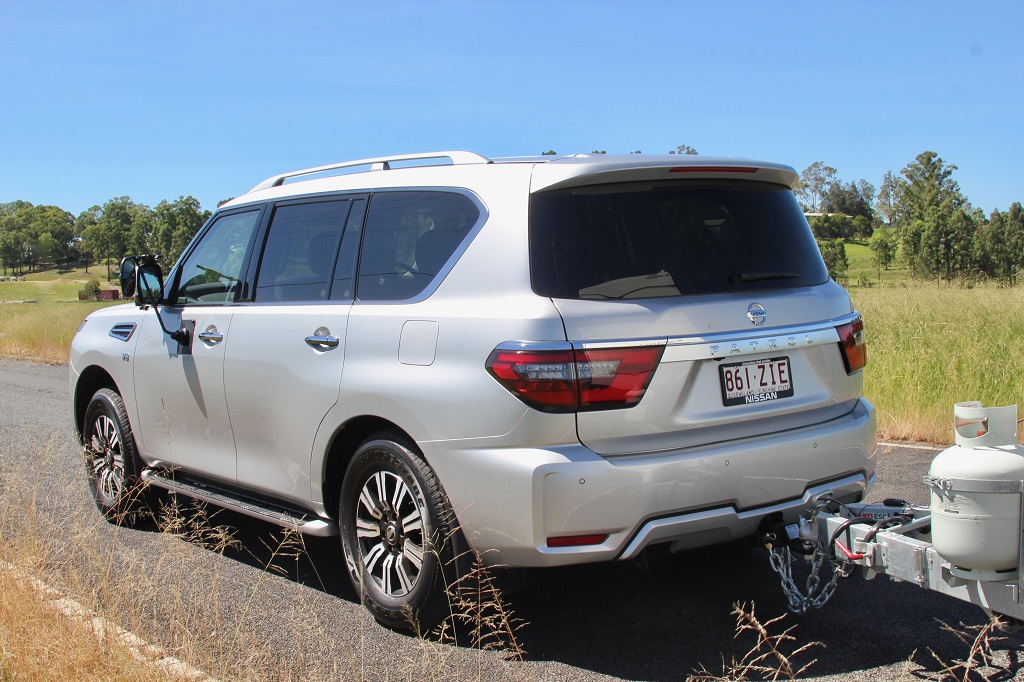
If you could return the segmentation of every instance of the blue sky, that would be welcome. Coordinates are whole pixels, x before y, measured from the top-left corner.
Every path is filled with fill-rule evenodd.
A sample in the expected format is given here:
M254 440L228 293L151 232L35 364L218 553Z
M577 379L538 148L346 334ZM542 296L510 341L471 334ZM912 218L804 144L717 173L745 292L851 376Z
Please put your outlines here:
M21 199L77 212L120 195L151 205L191 193L208 209L277 172L378 155L464 148L490 156L593 151L663 153L685 143L705 154L741 156L787 163L799 171L818 159L835 167L842 180L866 179L878 187L886 170L898 171L927 149L959 167L954 176L974 205L988 212L1024 200L1024 2L705 2L562 0L376 2L105 1L0 0L0 202Z

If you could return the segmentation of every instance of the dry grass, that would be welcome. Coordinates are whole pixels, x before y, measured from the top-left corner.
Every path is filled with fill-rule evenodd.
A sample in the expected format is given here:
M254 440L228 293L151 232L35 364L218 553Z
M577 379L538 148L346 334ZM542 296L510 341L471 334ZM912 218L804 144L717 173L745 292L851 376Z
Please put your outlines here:
M746 604L734 603L732 613L737 619L735 639L752 636L755 642L743 657L722 664L722 674L713 674L702 665L699 671L687 678L687 682L744 682L752 680L796 680L816 663L817 659L801 664L795 661L812 649L825 646L818 641L800 645L792 633L797 626L793 625L777 633L772 632L785 618L786 614L771 619L762 624L756 616L753 602L748 610Z
M94 614L148 640L158 642L166 654L188 662L219 679L274 680L303 678L301 667L297 673L278 667L279 655L264 640L248 606L262 597L264 584L257 584L243 599L223 598L234 585L223 561L212 562L198 554L221 553L235 545L231 529L212 523L203 510L185 512L173 506L161 513L160 533L139 533L141 541L160 546L157 558L130 551L118 536L136 531L109 525L94 509L82 509L81 500L45 499L38 470L19 471L5 471L0 498L0 559L47 583ZM77 618L51 609L52 599L7 577L0 584L0 598L4 611L0 621L0 641L4 642L5 664L3 680L63 679L151 680L174 679L163 668L140 665L139 655L113 638L100 639ZM40 472L62 472L52 447L37 460ZM63 489L84 494L84 472L75 468Z
M688 682L751 682L755 680L799 680L818 660L801 663L797 660L806 657L810 650L825 646L820 642L799 643L793 633L795 625L780 630L785 614L762 623L756 617L754 603L747 610L746 604L735 603L733 613L737 617L736 638L753 638L751 648L739 659L734 658L728 663L722 661L720 674L710 672L702 664L696 673L686 678ZM997 616L984 625L952 627L938 619L941 631L953 635L968 650L964 658L948 663L929 648L935 666L930 670L915 661L917 650L910 655L899 672L898 680L921 679L936 682L999 682L1016 679L1021 667L1019 662L1011 659L1004 664L999 662L1004 652L997 651L996 645L1006 639L996 634L1006 627L1002 619Z
M85 317L96 309L110 305L111 303L81 302L76 299L86 279L59 278L20 282L0 282L0 356L23 358L55 364L67 361L72 338Z
M175 680L165 667L143 665L141 660L181 659L216 679L266 681L337 679L439 680L452 678L485 679L498 673L504 680L529 678L515 634L519 622L505 604L488 570L479 563L451 593L462 612L440 632L410 639L379 628L365 612L341 625L342 612L352 613L348 603L287 577L308 554L303 535L283 530L255 541L263 547L242 547L235 529L217 523L216 509L188 502L185 508L173 503L163 504L154 527L140 531L108 524L93 508L83 506L84 472L76 466L70 471L53 441L19 470L4 462L0 486L0 680ZM160 650L129 648L118 637L98 636L91 617L98 616L159 646ZM81 605L70 613L52 608L60 599L14 577L5 564L25 576L38 578ZM382 670L374 661L382 642L389 642L395 660ZM478 674L466 676L475 655ZM14 446L19 453L33 451L33 445ZM249 555L248 568L238 562L239 555ZM55 484L41 486L44 476Z
M967 656L962 660L957 660L952 663L945 662L933 651L929 649L931 656L940 666L940 670L927 678L939 682L970 682L975 679L984 682L998 682L1002 680L1016 679L1016 669L999 665L996 660L995 645L1006 638L994 634L1004 629L1005 624L1001 618L993 617L987 624L976 626L968 626L961 623L959 628L955 628L940 620L937 621L943 631L952 635L969 648Z
M157 655L147 656L116 637L108 636L109 629L98 625L91 617L75 614L68 604L40 590L37 584L11 570L0 570L0 680L124 680L128 682L147 682L182 678L159 667Z

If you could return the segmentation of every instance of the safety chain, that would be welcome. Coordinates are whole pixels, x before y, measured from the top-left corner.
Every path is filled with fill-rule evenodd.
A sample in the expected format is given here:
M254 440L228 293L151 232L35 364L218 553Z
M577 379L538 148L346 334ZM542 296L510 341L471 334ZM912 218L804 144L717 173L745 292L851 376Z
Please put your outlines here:
M811 565L811 570L805 583L805 590L802 591L793 576L793 559L789 546L783 542L781 547L776 546L777 537L770 532L762 538L768 551L772 569L779 574L782 588L787 598L789 611L799 615L806 613L810 607L821 608L834 594L840 574L845 573L836 563L833 557L824 551L820 545L815 548ZM822 584L823 570L828 576L827 580Z

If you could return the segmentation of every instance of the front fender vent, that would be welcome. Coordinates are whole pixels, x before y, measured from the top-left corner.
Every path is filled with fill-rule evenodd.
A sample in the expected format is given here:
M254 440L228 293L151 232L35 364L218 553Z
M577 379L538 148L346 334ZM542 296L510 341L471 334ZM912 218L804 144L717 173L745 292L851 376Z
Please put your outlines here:
M136 329L137 325L134 323L117 323L112 328L109 333L110 336L120 340L126 342L130 339Z

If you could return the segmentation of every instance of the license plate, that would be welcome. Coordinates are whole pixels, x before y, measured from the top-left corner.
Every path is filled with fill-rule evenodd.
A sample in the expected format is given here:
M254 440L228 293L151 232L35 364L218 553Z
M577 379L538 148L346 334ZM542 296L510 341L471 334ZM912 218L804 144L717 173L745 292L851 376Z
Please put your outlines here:
M794 392L789 360L787 356L720 365L719 367L723 400L725 406L760 403L793 396Z

